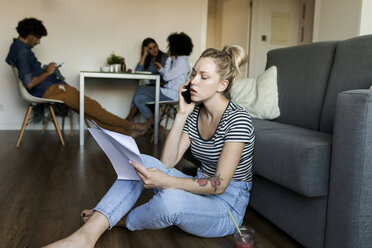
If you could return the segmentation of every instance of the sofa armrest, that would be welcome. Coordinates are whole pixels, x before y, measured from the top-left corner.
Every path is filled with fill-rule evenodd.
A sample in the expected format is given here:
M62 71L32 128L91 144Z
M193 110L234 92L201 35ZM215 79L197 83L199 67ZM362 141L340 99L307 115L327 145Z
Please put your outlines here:
M371 247L372 237L372 90L351 90L340 93L337 97L334 128L330 174L329 199L327 213L327 219L325 247Z

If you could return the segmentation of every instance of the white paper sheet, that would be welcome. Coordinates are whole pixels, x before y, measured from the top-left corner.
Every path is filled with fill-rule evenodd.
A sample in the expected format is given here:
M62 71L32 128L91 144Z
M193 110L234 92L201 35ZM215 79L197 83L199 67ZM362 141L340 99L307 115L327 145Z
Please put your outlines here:
M118 179L125 180L140 180L140 179L132 165L128 161L133 161L140 164L143 164L140 153L135 141L132 137L117 133L104 129L100 127L96 124L99 129L95 129L89 128L88 129L99 145L108 157L112 164L117 174Z

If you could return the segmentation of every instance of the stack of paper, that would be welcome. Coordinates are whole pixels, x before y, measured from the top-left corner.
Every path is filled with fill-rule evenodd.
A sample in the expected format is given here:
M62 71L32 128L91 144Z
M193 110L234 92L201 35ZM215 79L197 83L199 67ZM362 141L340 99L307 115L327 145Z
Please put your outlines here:
M112 164L117 174L118 179L125 180L140 180L140 179L135 170L129 161L133 161L137 163L142 165L144 164L140 155L138 147L135 141L132 137L121 134L104 129L100 127L95 123L94 123L99 129L88 128L88 129L99 145L108 157Z

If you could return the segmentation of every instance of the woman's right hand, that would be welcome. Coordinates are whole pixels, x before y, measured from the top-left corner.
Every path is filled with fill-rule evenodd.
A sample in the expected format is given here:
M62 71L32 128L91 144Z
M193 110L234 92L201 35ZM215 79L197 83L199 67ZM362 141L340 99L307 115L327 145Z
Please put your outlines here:
M184 84L183 83L179 89L179 113L189 115L193 110L195 106L195 102L191 101L191 103L189 104L186 102L182 94L183 91L184 93L187 89L186 88L187 85L191 83L191 81L189 81Z
M145 62L145 60L148 54L148 48L147 47L143 47L143 54L139 63L139 64L143 66Z
M143 47L143 58L146 58L148 54L148 47L144 46L146 47Z

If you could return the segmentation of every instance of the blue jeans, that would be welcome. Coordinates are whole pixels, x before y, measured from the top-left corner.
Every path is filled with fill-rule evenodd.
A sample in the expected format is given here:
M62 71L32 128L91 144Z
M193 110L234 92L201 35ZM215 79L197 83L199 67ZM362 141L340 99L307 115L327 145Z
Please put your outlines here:
M233 223L229 216L228 212L231 212L239 227L242 223L249 199L252 183L232 180L223 194L219 195L200 195L177 189L154 189L155 195L150 201L130 211L140 195L143 188L142 181L126 180L117 180L106 194L94 209L94 211L99 211L107 218L110 224L110 230L124 216L129 212L126 221L126 226L129 230L154 229L159 229L174 225L191 234L203 237L219 237L232 234L235 228ZM142 155L145 168L150 168L154 167L174 177L193 178L190 176L186 175L174 168L168 169L157 159L147 155ZM199 169L196 178L204 177L202 173Z
M133 99L132 103L132 107L137 107L140 112L146 119L150 118L153 114L151 110L145 103L148 102L155 101L155 87L153 86L138 86L136 89ZM174 100L164 95L160 89L159 96L159 100Z

